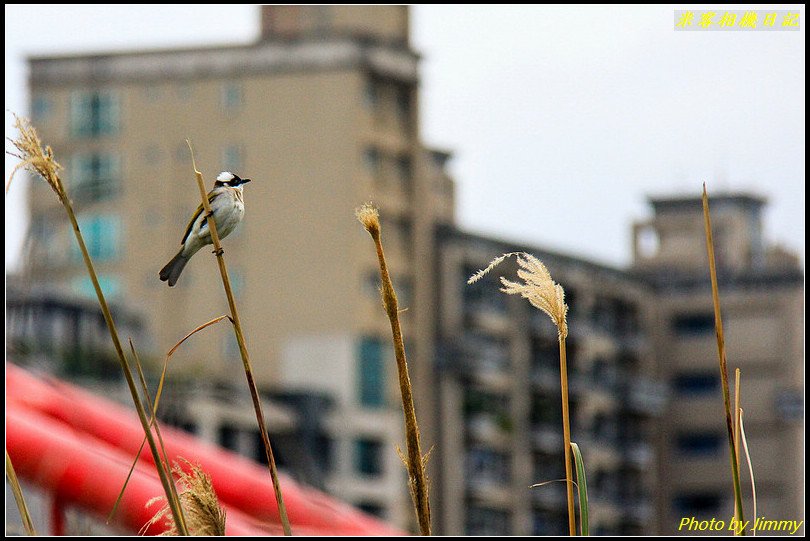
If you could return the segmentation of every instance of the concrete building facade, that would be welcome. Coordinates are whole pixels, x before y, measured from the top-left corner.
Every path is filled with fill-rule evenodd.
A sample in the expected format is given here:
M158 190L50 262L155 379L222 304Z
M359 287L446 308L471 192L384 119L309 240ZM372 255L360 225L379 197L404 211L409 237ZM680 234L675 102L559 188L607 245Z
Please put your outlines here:
M209 183L224 169L254 180L245 188L246 216L238 230L223 242L258 385L269 391L322 393L334 404L326 425L335 460L325 485L400 525L409 525L408 496L394 447L401 442L402 425L388 348L389 334L376 289L377 264L373 244L354 216L354 208L371 199L380 207L390 268L407 312L403 315L415 382L425 383L420 368L431 364L430 283L414 277L435 258L432 229L437 222L452 222L452 181L442 169L445 154L424 149L418 133L418 57L408 46L408 7L274 6L263 8L262 38L254 44L227 47L39 58L30 59L31 106L34 124L65 166L65 178L106 295L145 317L151 341L138 346L158 359L194 327L228 311L220 280L209 250L202 250L190 263L174 289L157 280L157 272L176 252L187 220L199 201L185 139L193 141L198 165ZM39 182L31 190L32 223L25 270L36 282L54 284L80 295L93 295L56 200ZM239 355L231 329L222 326L193 337L172 357L172 372L218 384L243 385ZM198 427L203 433L216 433L219 427ZM429 412L427 398L417 402Z
M582 447L588 469L594 533L666 533L682 511L725 512L729 491L716 489L727 479L727 458L715 444L720 417L710 334L692 337L691 327L704 328L712 299L707 296L702 228L690 201L654 201L656 218L635 228L635 264L629 271L456 230L454 215L454 183L446 168L450 153L426 147L419 134L419 55L410 48L407 6L263 6L261 39L252 44L225 47L37 58L30 59L31 109L34 124L65 167L64 175L106 295L143 321L141 356L156 362L191 329L228 311L218 272L207 248L194 257L173 289L158 280L158 270L175 254L188 217L200 201L185 140L193 141L198 165L209 183L224 169L254 180L245 187L246 218L223 244L257 381L273 414L270 428L284 468L403 528L415 525L403 468L394 449L405 444L390 333L379 299L377 262L372 242L352 213L363 202L372 201L381 209L383 241L399 299L424 451L435 445L429 468L435 532L446 534L555 534L565 531L565 494L560 482L529 490L530 484L564 477L555 332L548 318L521 299L504 296L492 280L467 287L468 276L504 252L527 250L542 259L567 293L573 437ZM715 209L722 268L721 294L729 309L727 329L730 362L741 359L746 426L760 441L764 508L792 510L803 496L800 465L786 473L771 457L803 448L795 401L803 388L802 272L788 255L764 249L759 218L763 202L754 197L730 198ZM171 406L164 418L223 445L260 458L236 343L226 323L194 336L172 357L169 376L178 386L163 399ZM32 286L81 297L94 295L60 207L47 186L34 182L30 195L31 224L24 267ZM691 448L711 447L713 454L688 455ZM693 387L710 387L713 394L691 395ZM668 395L678 399L661 418ZM698 413L711 406L717 420Z
M652 198L653 219L637 223L634 229L635 273L655 289L651 338L655 352L658 377L669 384L672 394L657 442L659 491L656 513L659 533L675 534L682 517L717 518L728 521L734 509L726 425L721 386L701 198L691 197ZM804 520L804 447L803 416L804 370L803 273L797 259L778 247L765 244L762 219L765 199L749 194L721 194L710 197L710 203L729 376L733 392L734 368L741 369L741 404L757 489L757 516L770 520ZM742 454L741 483L747 521L753 509L749 477Z

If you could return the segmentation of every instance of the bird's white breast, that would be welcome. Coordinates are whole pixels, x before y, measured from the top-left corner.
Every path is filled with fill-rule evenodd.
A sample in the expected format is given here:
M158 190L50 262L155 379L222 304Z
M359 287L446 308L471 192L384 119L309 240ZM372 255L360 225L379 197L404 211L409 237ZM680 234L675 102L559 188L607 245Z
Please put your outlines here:
M221 239L231 234L242 219L244 215L244 204L242 188L222 187L218 190L222 190L214 199L211 203L211 207L217 227L217 231ZM202 236L211 237L209 231L205 228L200 230L199 234Z

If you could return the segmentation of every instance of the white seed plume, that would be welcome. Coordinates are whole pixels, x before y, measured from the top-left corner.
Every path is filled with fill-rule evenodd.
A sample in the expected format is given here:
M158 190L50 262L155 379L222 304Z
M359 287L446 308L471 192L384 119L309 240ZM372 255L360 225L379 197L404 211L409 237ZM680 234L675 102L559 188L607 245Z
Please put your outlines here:
M500 290L507 294L518 294L527 299L535 307L546 313L556 325L561 338L565 338L567 334L567 312L568 308L564 301L564 289L553 281L549 272L543 263L530 254L523 252L512 252L497 257L485 268L472 275L467 283L472 284L480 279L508 257L515 256L518 264L521 268L517 272L518 276L526 283L513 282L501 276L500 281L504 287Z

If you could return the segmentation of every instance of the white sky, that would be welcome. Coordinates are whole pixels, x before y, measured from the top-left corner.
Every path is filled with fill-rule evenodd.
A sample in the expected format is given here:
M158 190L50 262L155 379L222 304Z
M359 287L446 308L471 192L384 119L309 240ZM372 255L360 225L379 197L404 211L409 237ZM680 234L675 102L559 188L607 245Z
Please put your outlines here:
M455 151L451 168L457 180L457 208L462 227L619 265L630 262L630 223L648 216L647 195L698 194L704 180L711 191L746 190L767 196L766 238L799 252L804 262L805 192L805 49L804 8L797 5L772 6L801 12L801 32L674 32L673 9L700 9L699 5L642 7L556 7L416 6L412 12L412 41L422 55L421 116L422 137L426 144ZM6 137L10 136L11 111L27 114L25 55L247 42L258 36L258 7L237 5L149 6L5 5ZM6 200L6 269L15 267L25 227L24 202L25 182L15 181ZM6 177L15 162L6 157ZM728 9L757 9L754 5Z

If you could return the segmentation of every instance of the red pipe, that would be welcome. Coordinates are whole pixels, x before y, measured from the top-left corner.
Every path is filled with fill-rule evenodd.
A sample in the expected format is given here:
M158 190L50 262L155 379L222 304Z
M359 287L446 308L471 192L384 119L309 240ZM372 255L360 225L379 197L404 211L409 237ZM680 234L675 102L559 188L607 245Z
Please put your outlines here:
M122 450L126 456L134 456L143 438L141 425L133 411L58 381L45 382L32 376L20 368L7 363L6 378L7 399L47 415ZM161 427L167 452L172 462L180 456L201 465L210 476L221 501L252 516L261 523L278 524L279 518L271 481L266 468L245 458L201 441L177 430ZM302 528L325 531L333 535L403 535L404 533L318 491L302 486L285 476L281 478L282 490L294 534ZM146 447L140 459L152 463L151 454ZM113 483L118 490L121 484Z
M34 411L24 409L14 402L9 402L6 411L6 446L16 471L20 477L39 486L51 493L53 503L51 516L54 535L64 535L64 510L69 503L94 513L103 521L112 508L129 470L130 458L123 453L85 434L75 432L70 427ZM149 521L159 507L158 502L147 509L148 500L165 493L152 465L138 466L133 472L113 523L136 533ZM236 509L226 506L226 531L227 535L268 535L274 528L264 528ZM147 529L146 534L160 534L163 530L162 525L154 525Z

